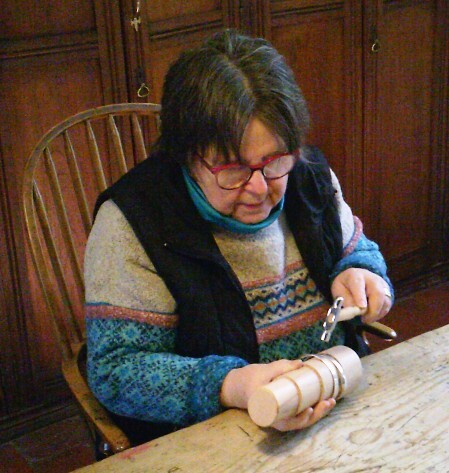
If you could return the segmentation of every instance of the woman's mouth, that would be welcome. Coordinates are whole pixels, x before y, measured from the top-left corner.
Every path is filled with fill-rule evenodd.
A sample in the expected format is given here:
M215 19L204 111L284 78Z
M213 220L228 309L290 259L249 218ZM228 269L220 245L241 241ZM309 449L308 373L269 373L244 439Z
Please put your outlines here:
M244 207L248 209L259 209L263 204L263 202L258 202L260 203L254 203L250 204L248 203L240 204Z

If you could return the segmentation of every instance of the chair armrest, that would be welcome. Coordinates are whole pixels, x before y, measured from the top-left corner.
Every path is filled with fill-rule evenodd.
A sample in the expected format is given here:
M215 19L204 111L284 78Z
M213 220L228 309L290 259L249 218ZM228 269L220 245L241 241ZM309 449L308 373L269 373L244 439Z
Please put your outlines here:
M70 389L81 407L84 414L93 425L105 442L107 442L114 454L132 447L130 441L121 429L114 424L105 408L99 402L94 396L80 370L80 363L84 363L82 359L85 355L86 347L84 343L74 348L74 357L63 359L62 364L62 371L65 379Z

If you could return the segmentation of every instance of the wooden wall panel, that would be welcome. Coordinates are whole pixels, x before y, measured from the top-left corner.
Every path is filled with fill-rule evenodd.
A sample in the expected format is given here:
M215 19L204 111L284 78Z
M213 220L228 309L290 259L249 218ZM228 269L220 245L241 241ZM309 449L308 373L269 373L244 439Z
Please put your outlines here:
M32 147L43 134L48 129L64 118L80 110L80 104L90 107L98 105L102 96L98 56L96 51L74 51L70 53L58 54L49 54L37 60L33 57L12 59L4 61L2 75L3 82L2 95L3 110L8 114L8 128L16 130L15 134L8 134L4 128L4 146L8 146L19 159L6 162L10 166L14 166L18 180L23 169L24 163ZM34 104L39 106L30 106Z
M271 28L269 35L273 43L291 65L308 104L311 117L311 126L308 141L319 146L325 153L348 193L347 198L353 205L357 203L349 191L353 186L356 170L351 167L354 155L361 152L354 132L357 109L360 105L357 82L360 76L360 60L351 40L355 30L360 27L360 16L357 21L351 21L345 2L303 1L274 1L271 6Z
M0 124L0 218L0 275L2 282L0 286L1 351L0 360L0 415L2 419L0 437L16 435L36 421L40 412L52 411L62 401L71 398L61 376L59 351L54 341L52 327L44 315L46 311L26 247L22 221L21 198L21 186L25 162L32 149L44 132L68 116L90 107L97 106L116 100L127 101L127 91L118 5L98 0L82 0L74 6L73 2L62 2L56 7L48 2L28 2L19 4L12 0L2 2L0 37L0 106L3 118Z
M379 60L379 77L378 88L379 106L377 115L379 122L379 152L380 174L386 178L381 189L384 195L380 200L379 218L386 224L382 236L388 256L396 258L403 258L410 253L422 251L429 243L427 226L422 226L423 222L429 221L432 154L431 138L432 104L432 76L435 35L433 17L433 11L429 8L412 7L390 8L386 7L383 14L385 20L379 33L384 39ZM416 199L416 192L419 188L420 199ZM395 198L398 193L402 196L400 200ZM408 229L399 233L398 228Z
M20 216L20 194L13 191L14 188L20 190L25 162L31 150L30 144L35 143L45 131L62 119L78 111L81 103L86 108L97 105L102 94L101 89L100 70L97 51L74 51L69 54L49 54L37 60L33 57L14 59L5 62L3 72L5 82L3 102L9 117L8 125L18 132L10 134L1 129L3 146L8 149L13 150L14 158L5 161L7 191L13 198L16 216ZM49 321L42 317L27 318L29 335L37 348L37 359L39 380L44 382L55 377L60 371L60 356L57 348L52 340L52 329ZM30 266L29 271L30 283L29 292L34 314L42 314L46 313L34 275L34 269ZM15 218L15 226L20 229L20 218ZM71 68L61 67L61 62L70 64ZM87 84L88 86L76 87L76 84ZM40 107L29 107L38 102Z
M219 1L205 0L197 0L190 2L175 1L168 5L161 1L155 2L143 1L141 11L136 13L134 3L128 0L124 4L124 16L128 19L124 26L126 48L128 81L130 85L130 97L135 101L160 102L164 76L169 66L178 56L181 51L199 44L206 37L222 28L231 26L235 16L233 8L234 0ZM137 93L143 82L149 89L149 95L140 98ZM140 21L136 29L129 23L133 17Z
M443 220L437 217L443 211L436 208L444 201L442 191L435 184L441 178L440 171L445 155L441 140L448 132L442 128L441 117L447 116L448 107L442 92L441 82L447 83L447 57L448 45L443 33L438 27L438 19L443 12L438 10L438 1L383 1L377 16L377 34L381 47L377 53L367 55L367 63L373 72L373 76L367 75L367 90L371 90L375 100L374 113L367 117L368 125L376 142L367 139L366 144L369 165L366 169L366 207L378 210L368 215L367 225L381 246L391 266L393 277L397 280L404 279L408 275L428 271L443 260L442 251Z
M2 9L0 23L0 38L14 40L18 39L33 38L57 34L57 35L89 31L95 30L95 23L94 6L91 0L77 0L76 5L74 2L64 0L46 5L42 2L37 2L34 0L20 0L20 2L8 0L2 1Z
M207 0L196 0L187 2L183 0L173 0L169 2L165 0L153 0L150 2L143 2L145 9L147 20L153 25L157 22L174 21L172 20L184 18L187 25L192 26L197 22L200 23L199 18L205 15L213 15L213 17L220 16L221 8L221 1Z
M24 318L25 308L19 281L20 263L17 256L17 243L14 237L10 219L10 200L6 188L5 168L1 166L0 171L0 303L0 413L4 415L19 409L28 402L34 391L35 383L31 369L31 358L33 353L29 346L27 334L24 328ZM27 384L23 383L21 379L27 379Z
M170 65L179 55L184 50L196 46L207 36L203 33L192 33L184 36L181 41L177 37L167 38L153 38L150 40L152 44L149 56L149 61L150 67L147 71L147 76L150 82L153 93L151 101L158 103L161 101L163 82L164 77ZM153 71L158 71L155 75Z

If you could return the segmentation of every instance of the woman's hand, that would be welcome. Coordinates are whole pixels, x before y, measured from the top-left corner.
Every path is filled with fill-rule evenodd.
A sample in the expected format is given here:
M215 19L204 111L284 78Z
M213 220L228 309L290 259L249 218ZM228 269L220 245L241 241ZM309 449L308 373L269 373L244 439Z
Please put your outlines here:
M266 364L251 364L241 368L231 370L226 377L222 385L220 400L222 405L226 407L235 407L243 409L247 409L248 405L248 401L253 392L258 388L269 383L279 376L289 371L299 369L304 363L299 360L281 360ZM272 426L280 431L297 430L305 428L313 424L326 415L335 405L334 399L318 402L313 408L308 408L295 417L278 421Z
M380 276L365 269L357 268L349 268L338 275L334 280L331 287L331 291L334 298L340 297L344 297L344 307L356 306L366 310L362 318L363 322L373 322L382 318L388 313L392 305L389 286Z
M272 427L280 431L287 431L303 429L312 425L325 416L336 404L336 400L332 398L318 402L313 408L309 407L296 416L291 418L280 420L274 423Z

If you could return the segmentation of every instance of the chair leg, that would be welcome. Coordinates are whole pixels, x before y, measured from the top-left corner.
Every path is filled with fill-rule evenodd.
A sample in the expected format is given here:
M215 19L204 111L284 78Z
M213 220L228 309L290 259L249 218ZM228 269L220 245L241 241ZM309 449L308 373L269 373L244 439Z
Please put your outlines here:
M100 461L113 454L112 453L111 449L108 443L104 441L95 428L94 424L91 422L84 415L83 418L89 431L93 446L94 454L96 461Z
M94 433L95 437L94 442L95 453L95 457L97 461L100 461L112 455L112 452L110 447L108 443L104 441L104 439L96 432Z

